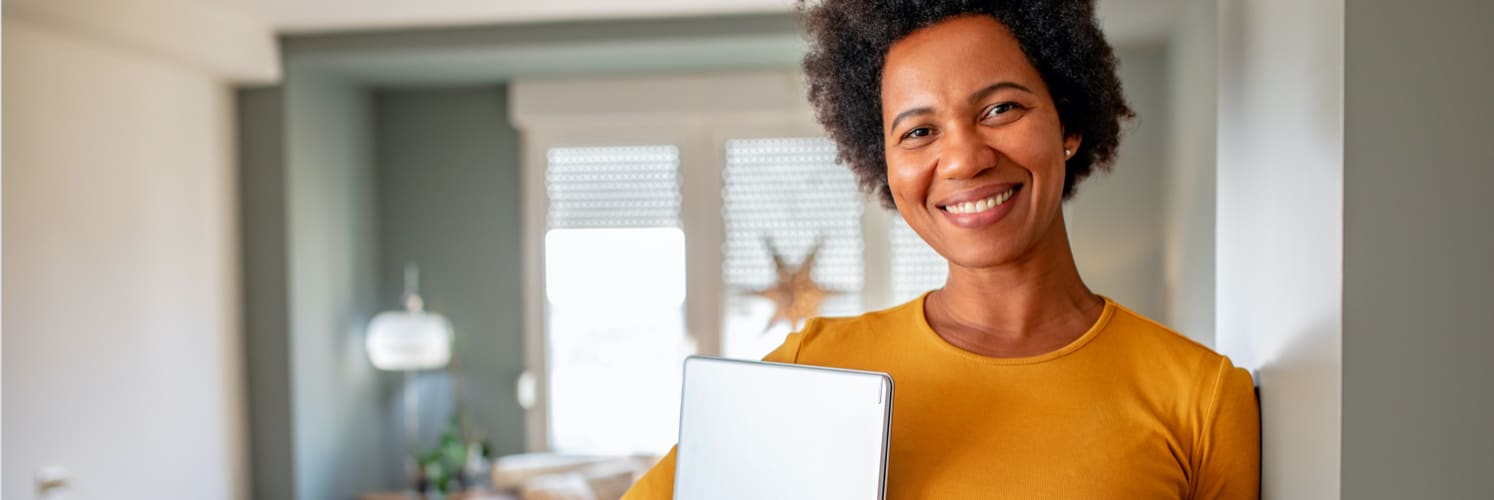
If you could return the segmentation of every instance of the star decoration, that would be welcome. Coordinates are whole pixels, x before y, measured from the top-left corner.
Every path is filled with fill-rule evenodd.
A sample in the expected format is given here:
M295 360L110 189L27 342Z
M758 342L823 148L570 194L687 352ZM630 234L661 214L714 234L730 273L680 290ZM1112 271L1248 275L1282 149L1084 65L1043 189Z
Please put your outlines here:
M765 327L764 334L781 321L787 321L791 329L797 329L805 320L816 315L824 299L837 293L822 287L812 279L812 270L822 242L817 241L800 264L796 266L789 265L770 240L765 240L765 246L772 257L777 276L776 283L765 289L753 291L752 294L768 299L774 303L775 311Z

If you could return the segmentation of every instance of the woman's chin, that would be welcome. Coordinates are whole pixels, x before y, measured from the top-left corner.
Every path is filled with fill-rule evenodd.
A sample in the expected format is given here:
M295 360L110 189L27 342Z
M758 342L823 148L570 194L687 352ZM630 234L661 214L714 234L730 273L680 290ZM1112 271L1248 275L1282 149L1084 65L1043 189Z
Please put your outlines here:
M1020 255L1007 245L977 244L973 242L967 246L963 245L957 250L952 249L944 253L952 265L968 269L989 269L1003 267L1019 260Z

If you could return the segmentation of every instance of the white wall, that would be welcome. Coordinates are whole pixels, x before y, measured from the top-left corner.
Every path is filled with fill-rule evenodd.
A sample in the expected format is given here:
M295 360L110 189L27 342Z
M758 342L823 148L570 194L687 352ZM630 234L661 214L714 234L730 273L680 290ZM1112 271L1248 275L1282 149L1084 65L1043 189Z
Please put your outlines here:
M71 472L73 498L244 498L246 481L233 177L232 104L228 87L212 76L24 22L7 13L4 23L4 253L7 259L4 277L3 497L9 500L34 499L33 474L44 465L62 465Z
M1346 5L1345 126L1343 401L1343 496L1352 499L1473 499L1494 497L1494 369L1494 329L1488 317L1494 290L1494 202L1487 193L1494 184L1494 152L1489 145L1494 129L1494 60L1487 52L1494 46L1494 4L1485 0L1462 0L1422 3L1387 0L1351 0Z
M1167 98L1167 54L1163 44L1140 45L1117 48L1120 76L1128 99L1137 116L1135 120L1123 125L1120 151L1112 172L1095 174L1081 183L1074 198L1066 204L1065 216L1078 269L1089 287L1150 318L1165 322L1164 264L1165 216L1167 193L1169 116Z
M1217 207L1217 312L1216 347L1240 365L1257 370L1263 426L1263 499L1338 498L1340 462L1344 197L1343 129L1344 9L1340 1L1257 0L1225 1L1220 4Z
M1218 24L1217 0L1189 0L1175 32L1169 40L1167 81L1170 122L1165 243L1165 323L1205 345L1213 346L1215 325L1216 153L1217 48Z

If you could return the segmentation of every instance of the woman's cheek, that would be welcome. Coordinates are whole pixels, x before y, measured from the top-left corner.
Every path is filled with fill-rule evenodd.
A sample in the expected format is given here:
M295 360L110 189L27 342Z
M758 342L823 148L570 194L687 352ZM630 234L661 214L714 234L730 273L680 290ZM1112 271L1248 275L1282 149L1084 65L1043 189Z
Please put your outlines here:
M921 187L923 175L915 165L901 155L897 157L889 157L888 166L888 182L895 196L901 203L905 202L918 203L917 194L927 189L926 185Z

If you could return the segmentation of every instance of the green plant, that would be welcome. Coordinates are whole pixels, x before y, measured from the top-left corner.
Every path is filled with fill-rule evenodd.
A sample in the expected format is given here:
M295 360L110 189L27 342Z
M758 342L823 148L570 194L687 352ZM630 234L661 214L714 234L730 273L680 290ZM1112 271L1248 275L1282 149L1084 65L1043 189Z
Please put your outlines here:
M452 397L457 403L445 427L434 446L415 455L418 468L416 490L425 493L437 493L441 496L473 487L485 487L487 483L486 465L494 458L493 449L481 432L474 432L467 417L462 400L461 388L465 385L458 369L459 360L455 355L444 370L451 381ZM453 339L454 344L460 339Z
M453 488L461 489L467 481L464 475L464 466L467 460L467 445L461 437L459 418L454 414L449 421L447 428L443 431L434 447L417 455L420 472L418 489L422 491L436 491L444 494L454 492Z

